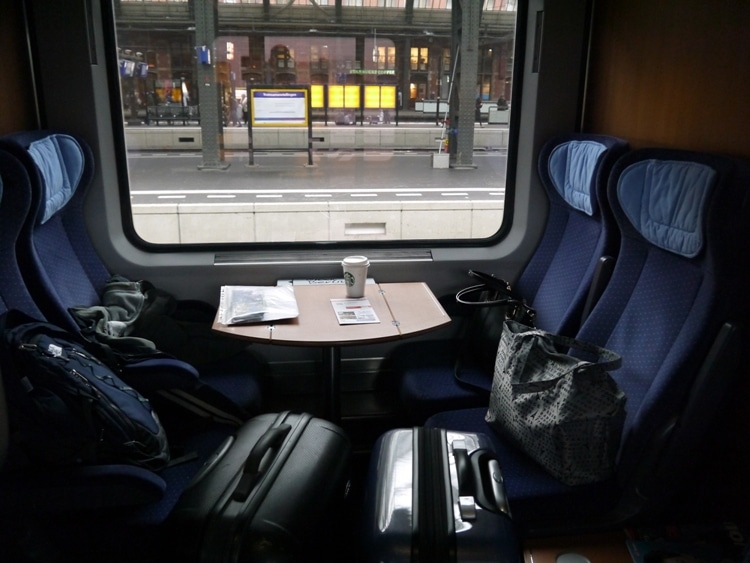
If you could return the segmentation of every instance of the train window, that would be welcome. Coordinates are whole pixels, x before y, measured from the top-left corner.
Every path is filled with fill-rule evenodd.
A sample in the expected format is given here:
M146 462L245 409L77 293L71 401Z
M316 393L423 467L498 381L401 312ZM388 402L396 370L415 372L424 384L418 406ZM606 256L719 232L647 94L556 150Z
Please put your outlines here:
M450 0L418 2L371 0L352 2L219 0L216 12L200 9L213 2L119 0L114 17L124 138L127 151L127 185L133 226L138 237L149 243L170 245L378 241L478 241L492 239L503 227L508 150L514 136L509 134L515 40L515 0L485 1L476 35L476 81L473 89L459 92L461 57ZM469 97L476 112L459 123L458 99Z

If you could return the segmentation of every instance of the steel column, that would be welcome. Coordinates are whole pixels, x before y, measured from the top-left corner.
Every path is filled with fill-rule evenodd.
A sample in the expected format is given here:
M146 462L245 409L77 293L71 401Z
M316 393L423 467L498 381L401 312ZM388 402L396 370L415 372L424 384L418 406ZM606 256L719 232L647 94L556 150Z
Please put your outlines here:
M214 44L218 33L218 9L217 0L194 0L197 65L196 79L199 90L199 105L201 120L202 152L203 162L198 168L204 170L219 170L228 168L229 164L224 160L224 147L221 92L216 73L216 65Z
M460 10L460 17L453 17L454 25L461 26L453 32L460 37L460 74L458 80L458 109L456 126L456 147L454 167L473 167L474 131L474 121L477 90L477 71L479 59L479 32L482 2L468 1L454 2L452 10Z

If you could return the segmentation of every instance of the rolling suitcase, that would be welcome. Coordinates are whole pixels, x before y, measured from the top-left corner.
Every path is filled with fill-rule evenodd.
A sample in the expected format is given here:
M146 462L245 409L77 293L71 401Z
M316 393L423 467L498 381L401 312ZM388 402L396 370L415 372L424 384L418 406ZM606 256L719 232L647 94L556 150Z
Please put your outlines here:
M499 465L487 437L481 434L461 433L434 428L393 429L380 437L374 447L367 483L365 510L364 552L368 561L393 563L400 562L442 563L467 561L476 562L513 563L522 561L522 553L511 518Z
M342 518L344 501L348 490L351 448L348 438L337 425L308 415L285 413L257 415L244 424L230 442L225 443L203 467L183 494L170 515L167 525L174 560L201 562L267 562L329 561L332 534L341 531L336 519Z

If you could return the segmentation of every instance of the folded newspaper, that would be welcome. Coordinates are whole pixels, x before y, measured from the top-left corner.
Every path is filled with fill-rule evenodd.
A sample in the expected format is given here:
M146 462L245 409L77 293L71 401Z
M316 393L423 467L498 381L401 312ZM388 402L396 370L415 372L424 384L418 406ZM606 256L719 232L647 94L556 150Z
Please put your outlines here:
M221 290L218 319L221 324L232 325L295 318L300 314L294 293L293 285L284 286L222 286Z

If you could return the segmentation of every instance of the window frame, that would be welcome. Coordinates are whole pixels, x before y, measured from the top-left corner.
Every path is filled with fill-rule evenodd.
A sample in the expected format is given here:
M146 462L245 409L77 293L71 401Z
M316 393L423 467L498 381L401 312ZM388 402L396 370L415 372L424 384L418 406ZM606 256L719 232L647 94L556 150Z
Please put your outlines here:
M511 111L507 158L503 217L497 232L486 238L448 239L346 240L262 242L157 243L145 240L136 231L130 203L127 151L118 155L118 168L122 224L128 241L136 247L149 252L166 253L213 250L217 252L244 251L266 251L276 249L282 251L302 249L314 250L325 244L328 248L352 249L357 248L371 249L376 248L390 249L403 248L446 248L487 247L495 245L505 237L512 227L517 143L519 119ZM117 29L113 12L110 18L111 24L105 31L106 52L115 56L108 56L108 73L112 77L110 92L113 102L113 128L116 135L124 140L125 135L122 116L116 115L114 111L122 111L118 95L120 88L117 75ZM522 12L518 12L515 34L514 64L523 64L523 46L525 42L525 33L521 33L518 22L522 21ZM421 69L414 72L425 73L430 68L431 62L431 49L424 45L418 45L418 56L424 53L427 57ZM512 83L512 99L521 95L522 85L519 80Z
M106 68L116 63L116 51L106 48L107 29L114 31L113 13L98 2L50 5L46 0L27 0L34 17L29 20L30 49L40 127L77 133L89 141L97 161L94 179L86 201L87 229L110 270L127 273L131 278L161 281L164 287L178 287L199 298L213 298L216 280L215 259L218 252L236 253L243 267L228 267L221 275L222 283L246 283L249 275L259 283L276 283L272 280L300 274L289 260L305 251L306 275L330 276L330 259L320 254L333 251L339 255L350 248L395 253L381 258L380 266L386 279L430 278L438 295L449 286L448 272L465 272L467 268L486 269L501 268L500 272L511 280L535 247L543 225L548 201L536 173L538 148L552 135L581 129L589 44L587 30L592 17L587 0L554 1L528 0L519 3L516 59L526 59L514 65L514 114L511 118L511 134L519 136L509 156L508 181L519 187L506 198L506 213L512 218L492 240L377 241L371 244L355 243L270 245L279 267L269 268L241 258L243 254L263 254L263 247L243 245L159 246L141 242L134 234L128 194L119 188L119 177L126 159L121 112L117 77ZM429 264L403 257L403 252L413 248L426 249L430 255ZM538 14L544 13L545 30L539 42L534 41ZM537 45L543 54L540 72L531 68ZM523 79L523 94L518 93Z

